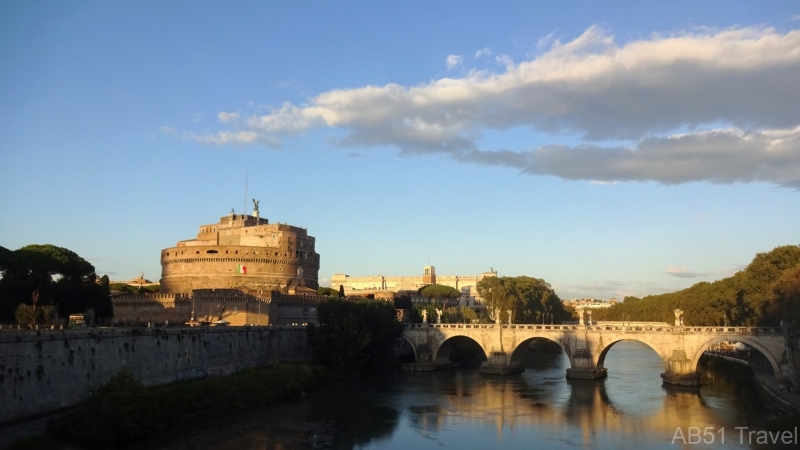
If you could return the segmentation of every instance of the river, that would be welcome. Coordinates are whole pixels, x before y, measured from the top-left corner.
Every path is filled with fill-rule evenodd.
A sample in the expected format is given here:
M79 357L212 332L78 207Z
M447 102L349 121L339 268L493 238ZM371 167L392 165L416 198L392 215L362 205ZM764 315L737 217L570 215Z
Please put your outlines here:
M700 389L676 388L662 385L660 375L664 367L656 354L644 344L625 340L615 345L606 358L608 378L601 381L567 380L564 375L569 363L564 353L541 352L527 353L524 363L526 370L523 374L510 376L487 376L479 374L475 367L424 373L395 373L336 382L299 399L283 402L259 410L206 422L180 432L171 440L152 447L160 450L319 449L486 449L490 448L519 449L539 448L556 449L606 448L610 449L741 448L771 448L748 443L748 433L741 436L736 427L759 429L773 415L759 402L752 382L728 377L718 373L704 373ZM712 445L693 445L690 427L708 428L709 434L700 436Z

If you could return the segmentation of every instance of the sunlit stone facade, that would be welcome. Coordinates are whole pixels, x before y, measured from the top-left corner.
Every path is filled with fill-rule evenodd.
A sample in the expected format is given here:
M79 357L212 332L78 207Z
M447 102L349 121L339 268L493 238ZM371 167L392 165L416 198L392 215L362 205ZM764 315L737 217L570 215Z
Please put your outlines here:
M238 215L234 213L221 217L218 223L200 226L196 239L181 241L174 247L164 249L161 254L162 275L161 282L161 292L166 294L189 293L196 289L243 288L260 290L285 289L292 286L303 286L314 289L318 288L318 276L320 257L315 251L315 238L308 235L304 228L278 223L270 224L267 219L258 217L257 211L252 215Z

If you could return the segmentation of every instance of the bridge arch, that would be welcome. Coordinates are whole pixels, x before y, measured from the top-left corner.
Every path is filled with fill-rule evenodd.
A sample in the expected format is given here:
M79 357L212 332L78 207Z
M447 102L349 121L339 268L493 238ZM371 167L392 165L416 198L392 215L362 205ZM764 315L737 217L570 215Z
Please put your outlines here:
M557 339L554 339L548 336L534 336L529 338L525 339L518 343L510 353L509 362L513 361L518 360L521 356L522 351L531 343L536 340L543 340L557 344L566 355L569 360L570 366L573 366L573 361L572 356L570 352L566 351L564 344Z
M417 347L413 341L404 333L402 333L402 335L404 342L408 344L411 348L413 352L414 358L414 362L419 362L419 358L417 350Z
M615 344L624 341L632 341L641 343L647 346L656 353L664 366L665 373L669 371L669 355L664 354L660 347L644 339L637 339L636 336L627 336L623 338L614 340L601 349L597 354L597 359L595 362L595 367L599 370L604 369L604 362L608 353Z
M449 360L453 346L460 341L470 341L477 345L482 351L484 356L488 361L490 354L484 346L477 340L470 336L461 334L457 334L448 337L443 341L439 345L436 349L434 356L434 361L444 361Z
M780 377L781 372L780 369L779 359L782 355L776 356L758 341L747 336L727 336L724 335L712 337L700 345L696 353L691 360L692 367L696 368L698 366L700 359L706 350L711 346L720 342L728 341L735 342L741 342L759 351L769 362L775 377Z

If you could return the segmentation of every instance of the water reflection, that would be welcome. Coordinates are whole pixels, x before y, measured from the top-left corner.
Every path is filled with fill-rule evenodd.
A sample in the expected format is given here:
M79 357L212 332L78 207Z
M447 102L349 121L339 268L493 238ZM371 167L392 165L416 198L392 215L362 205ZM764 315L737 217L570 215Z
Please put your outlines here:
M302 399L273 406L218 426L221 438L196 440L191 448L201 449L254 448L282 448L391 449L452 447L457 448L676 448L671 442L677 428L698 427L726 427L732 434L735 426L759 427L770 415L760 406L749 382L717 376L703 378L705 385L699 389L674 388L661 385L662 362L651 349L636 343L621 342L614 347L605 361L610 375L605 381L566 380L564 376L568 363L563 353L535 353L523 356L526 373L510 377L486 377L471 369L415 374L404 373L336 383ZM726 448L745 448L734 442L726 441Z

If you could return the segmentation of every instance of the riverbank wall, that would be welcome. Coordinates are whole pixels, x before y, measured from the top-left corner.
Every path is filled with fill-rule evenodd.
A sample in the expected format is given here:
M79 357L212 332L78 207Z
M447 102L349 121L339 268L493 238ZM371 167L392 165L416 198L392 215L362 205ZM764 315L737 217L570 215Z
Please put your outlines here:
M310 361L312 356L306 337L305 327L267 326L263 327L135 328L104 328L73 330L25 330L0 332L0 422L14 421L71 406L90 393L92 388L107 382L110 378L124 368L129 370L145 385L153 386L188 380L227 375L248 367L259 366L281 361Z
M765 403L772 409L777 410L785 414L796 415L800 414L800 397L794 392L787 392L785 385L781 388L781 381L767 375L756 374L755 379L756 386L760 396Z

